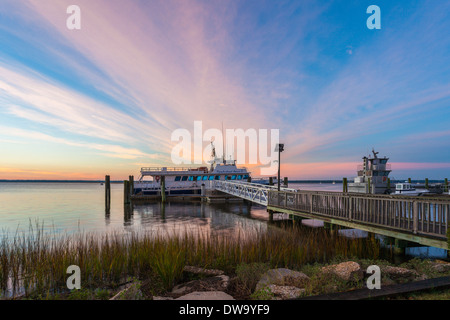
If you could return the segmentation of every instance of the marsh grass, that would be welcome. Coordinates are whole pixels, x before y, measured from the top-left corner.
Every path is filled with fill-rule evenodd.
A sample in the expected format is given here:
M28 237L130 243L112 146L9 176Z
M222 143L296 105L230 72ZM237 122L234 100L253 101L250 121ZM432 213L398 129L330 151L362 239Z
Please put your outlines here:
M322 229L290 227L282 229L269 226L267 229L229 236L223 235L213 235L198 231L181 230L169 234L160 232L140 231L129 233L114 232L105 234L81 233L73 235L46 234L41 227L31 228L27 234L21 235L17 233L12 237L4 236L0 241L0 287L3 297L24 296L45 296L67 292L66 281L69 275L65 272L70 265L80 266L82 288L112 288L124 283L130 278L154 279L159 288L149 288L150 291L168 291L182 279L184 266L189 265L211 268L221 269L228 273L235 273L237 266L254 263L262 263L272 267L283 267L297 269L308 263L323 263L337 257L346 258L355 257L373 259L377 259L380 253L379 244L373 239L351 239L334 235Z

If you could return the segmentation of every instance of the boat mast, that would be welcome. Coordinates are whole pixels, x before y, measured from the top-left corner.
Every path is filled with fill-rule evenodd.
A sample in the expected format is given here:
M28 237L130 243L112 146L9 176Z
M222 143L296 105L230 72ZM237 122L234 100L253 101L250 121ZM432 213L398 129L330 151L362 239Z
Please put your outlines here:
M222 122L222 138L223 142L222 140L223 152L223 162L224 166L226 164L225 149L225 138L224 133L223 120Z

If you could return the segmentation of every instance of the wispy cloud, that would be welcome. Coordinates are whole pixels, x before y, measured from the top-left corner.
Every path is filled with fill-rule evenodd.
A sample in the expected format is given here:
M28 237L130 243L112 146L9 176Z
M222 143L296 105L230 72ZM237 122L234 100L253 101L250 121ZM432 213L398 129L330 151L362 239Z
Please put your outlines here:
M67 139L55 137L50 135L35 131L27 130L11 127L0 126L0 135L5 136L24 138L27 140L36 140L76 147L91 149L104 152L102 155L112 157L127 159L133 159L145 157L153 158L154 156L150 154L146 154L137 149L129 148L116 145L99 144L82 142L72 141Z
M76 1L82 11L82 31L71 31L66 28L66 8L72 1L6 0L0 4L0 32L6 44L0 55L0 125L4 128L0 142L38 140L88 150L112 159L129 160L129 164L150 162L162 164L170 161L172 131L178 128L192 129L194 120L203 120L203 128L220 128L223 120L226 128L279 128L287 149L283 156L288 163L309 163L309 170L332 170L322 164L315 168L311 163L342 163L334 168L337 172L360 155L360 151L374 145L396 154L396 162L446 162L440 153L428 153L425 159L405 159L401 152L412 147L391 141L432 141L446 136L443 124L450 116L446 108L450 99L450 67L448 63L450 39L446 34L449 24L446 14L449 4L432 7L422 0L409 7L382 2L385 23L382 30L370 31L363 25L355 27L353 17L344 18L356 5L347 2L249 1L242 2L186 0L121 1L117 0ZM431 126L436 133L427 133Z

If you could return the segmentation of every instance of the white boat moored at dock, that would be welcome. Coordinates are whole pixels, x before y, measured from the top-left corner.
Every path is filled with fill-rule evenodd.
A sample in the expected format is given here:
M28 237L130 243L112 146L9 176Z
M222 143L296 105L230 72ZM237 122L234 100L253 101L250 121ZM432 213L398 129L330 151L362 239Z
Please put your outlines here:
M426 189L417 189L410 183L406 182L404 183L397 183L396 185L395 194L407 195L416 196L420 196L426 193L430 193L430 191Z

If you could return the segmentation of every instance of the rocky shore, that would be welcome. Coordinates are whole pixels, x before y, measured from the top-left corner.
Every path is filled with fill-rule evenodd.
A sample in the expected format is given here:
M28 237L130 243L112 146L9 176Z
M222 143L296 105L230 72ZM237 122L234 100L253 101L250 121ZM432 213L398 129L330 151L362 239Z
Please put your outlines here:
M341 292L365 287L367 279L372 274L367 272L368 265L377 265L381 271L381 282L382 286L422 280L444 276L450 276L450 262L438 260L433 261L414 259L409 262L400 266L393 266L384 261L347 261L334 264L322 265L309 265L299 270L292 270L285 268L271 268L263 264L252 264L244 265L237 269L235 274L227 274L223 271L201 268L193 266L186 266L183 271L189 281L178 283L172 290L161 295L150 295L145 293L151 284L143 281L129 283L110 299L115 300L129 300L142 299L165 300L243 300L247 299L262 300L283 300L327 293Z

